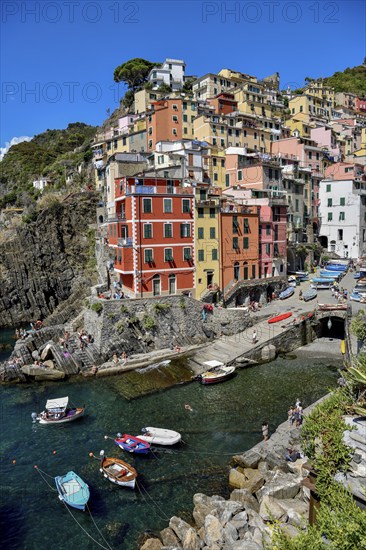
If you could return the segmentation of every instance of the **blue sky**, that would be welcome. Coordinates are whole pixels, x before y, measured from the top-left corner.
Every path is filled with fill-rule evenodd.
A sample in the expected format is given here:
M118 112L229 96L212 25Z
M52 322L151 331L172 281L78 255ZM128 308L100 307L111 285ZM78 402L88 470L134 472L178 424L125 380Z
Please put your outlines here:
M284 1L280 0L231 2L178 0L154 1L122 1L114 0L94 1L70 0L23 2L2 0L1 5L1 123L0 146L22 136L32 136L49 128L65 128L69 122L79 121L99 126L106 117L106 109L115 110L125 89L113 82L113 69L130 58L141 57L154 61L162 61L167 57L185 59L188 74L202 75L208 72L216 72L225 67L262 77L279 71L281 79L281 88L302 86L304 77L328 76L339 70L361 64L365 55L365 2L352 0L331 2L324 0Z

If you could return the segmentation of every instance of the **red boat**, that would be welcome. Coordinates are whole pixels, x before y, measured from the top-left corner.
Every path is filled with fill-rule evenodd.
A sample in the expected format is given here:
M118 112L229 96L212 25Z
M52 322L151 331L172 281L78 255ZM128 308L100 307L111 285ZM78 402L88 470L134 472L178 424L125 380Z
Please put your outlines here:
M291 316L292 316L292 312L287 312L280 314L269 319L268 322L270 324L278 322L288 318Z

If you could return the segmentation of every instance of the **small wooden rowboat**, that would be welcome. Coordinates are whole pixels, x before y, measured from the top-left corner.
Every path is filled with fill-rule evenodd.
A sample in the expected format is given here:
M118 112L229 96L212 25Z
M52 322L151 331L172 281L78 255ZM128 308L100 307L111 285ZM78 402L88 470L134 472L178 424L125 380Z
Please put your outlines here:
M68 423L77 419L83 416L85 411L85 407L68 407L68 397L47 400L45 410L39 414L36 418L40 424L61 424Z
M87 503L90 497L90 493L88 485L73 471L69 471L66 475L55 477L55 482L59 495L59 499L67 504L71 507L84 511Z
M287 312L280 314L273 317L268 320L269 325L270 324L274 323L279 322L292 316L292 312Z
M147 454L150 450L150 443L138 437L127 434L117 434L117 438L113 441L121 448L131 453L142 454Z
M198 378L202 384L206 385L225 381L227 379L233 375L235 371L235 366L226 366L222 363L218 361L208 361L202 364L212 367L211 369L198 376Z
M164 445L173 445L177 443L181 440L181 434L177 432L172 430L153 427L148 427L142 428L143 435L139 435L138 438L143 440L151 444Z
M117 458L105 457L104 455L104 451L101 452L100 472L110 481L120 486L134 488L136 483L137 471L132 466L125 462Z

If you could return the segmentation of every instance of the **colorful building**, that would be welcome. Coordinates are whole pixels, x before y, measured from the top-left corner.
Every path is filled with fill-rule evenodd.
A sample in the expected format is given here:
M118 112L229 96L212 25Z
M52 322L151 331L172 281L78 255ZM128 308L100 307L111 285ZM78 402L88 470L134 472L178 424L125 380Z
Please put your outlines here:
M155 150L156 144L160 141L175 141L183 139L191 139L194 137L193 124L196 114L196 102L188 98L187 99L177 98L173 97L155 102L152 105L153 110L147 114L147 130L148 150Z
M118 274L124 290L130 297L146 297L182 293L182 291L193 292L195 285L194 250L194 187L186 187L181 180L170 180L162 178L116 178L115 198L117 222L113 221L108 224L109 245L115 252L114 272Z

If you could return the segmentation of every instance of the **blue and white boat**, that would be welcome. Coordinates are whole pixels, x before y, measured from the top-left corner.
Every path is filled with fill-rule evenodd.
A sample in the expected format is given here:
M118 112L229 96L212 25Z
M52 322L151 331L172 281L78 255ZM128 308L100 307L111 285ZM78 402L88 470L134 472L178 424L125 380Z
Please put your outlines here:
M288 298L294 294L294 287L291 286L287 288L279 294L279 298L282 300Z
M353 279L359 279L360 277L360 272L356 272L353 277L355 278Z
M332 287L333 283L333 279L327 278L313 278L311 281L311 288L318 290L325 289L329 289Z
M66 475L55 477L55 482L59 495L59 499L71 507L84 511L90 496L89 486L73 471L69 471Z
M354 291L350 294L350 300L358 302L360 302L360 301L362 297L363 296L359 293Z
M320 277L323 278L331 278L335 280L336 279L343 277L344 273L344 272L331 271L325 270L320 270Z
M347 265L337 264L329 264L329 262L326 266L326 269L332 271L339 271L346 272L348 267Z

